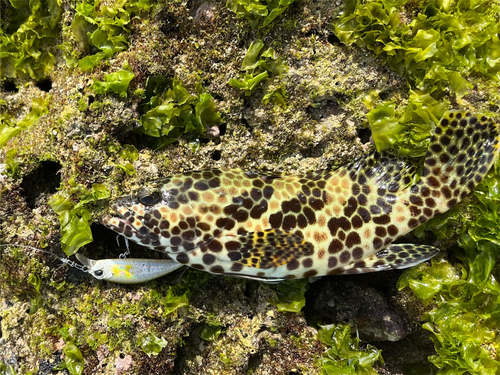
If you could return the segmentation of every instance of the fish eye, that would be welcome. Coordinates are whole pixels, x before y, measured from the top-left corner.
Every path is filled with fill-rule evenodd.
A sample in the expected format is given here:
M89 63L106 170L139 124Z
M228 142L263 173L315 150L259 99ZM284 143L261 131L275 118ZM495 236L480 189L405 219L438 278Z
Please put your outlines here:
M150 193L143 193L138 196L138 201L146 206L152 206L159 202L161 198L161 196L159 192L158 191L154 191Z

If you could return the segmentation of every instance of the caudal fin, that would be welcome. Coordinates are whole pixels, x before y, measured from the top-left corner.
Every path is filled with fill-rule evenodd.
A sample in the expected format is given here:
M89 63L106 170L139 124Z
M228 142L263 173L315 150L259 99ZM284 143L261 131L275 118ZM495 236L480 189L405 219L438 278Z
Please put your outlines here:
M446 211L467 195L483 179L498 156L499 150L499 131L498 124L491 119L484 116L480 117L461 111L453 111L445 114L440 121L431 140L420 181L415 185L411 187L410 203L415 206L414 211L417 212L423 210L424 214L416 220L413 227L429 218L429 214L425 215L425 212L433 214Z

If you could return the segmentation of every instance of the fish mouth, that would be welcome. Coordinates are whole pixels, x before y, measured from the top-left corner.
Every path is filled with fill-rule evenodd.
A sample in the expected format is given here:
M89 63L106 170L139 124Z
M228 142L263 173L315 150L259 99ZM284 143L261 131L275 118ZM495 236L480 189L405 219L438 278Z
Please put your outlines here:
M134 224L137 214L129 208L135 203L133 196L125 196L116 199L110 206L114 213L101 216L100 221L103 226L127 237L130 238L134 237L139 238L139 229Z

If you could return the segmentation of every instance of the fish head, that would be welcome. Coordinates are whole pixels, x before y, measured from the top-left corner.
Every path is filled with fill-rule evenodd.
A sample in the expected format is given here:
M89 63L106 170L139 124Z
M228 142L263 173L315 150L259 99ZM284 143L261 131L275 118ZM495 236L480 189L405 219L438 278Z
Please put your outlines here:
M195 242L198 238L199 232L195 231L196 217L192 201L187 191L189 187L182 179L173 180L169 178L155 181L142 188L117 198L110 203L110 207L114 212L101 217L100 222L106 227L143 246L159 251L173 252L195 248Z

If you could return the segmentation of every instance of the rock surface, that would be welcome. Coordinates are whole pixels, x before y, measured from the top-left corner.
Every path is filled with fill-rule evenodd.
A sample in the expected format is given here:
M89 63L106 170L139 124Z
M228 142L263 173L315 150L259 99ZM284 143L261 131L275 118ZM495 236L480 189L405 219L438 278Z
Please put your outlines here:
M343 46L331 33L331 23L342 2L327 0L297 0L265 30L255 31L226 8L225 2L183 1L162 1L147 14L131 21L128 47L90 72L68 67L60 51L54 48L56 65L47 78L51 84L47 94L34 80L19 78L4 81L0 88L1 108L19 120L28 113L32 99L51 94L48 114L0 149L0 170L9 173L0 174L0 243L39 246L63 256L60 246L60 222L47 201L59 189L78 202L78 189L90 189L94 183L104 184L114 196L142 186L146 181L179 172L214 167L258 168L297 174L339 166L373 149L365 130L367 111L362 100L374 90L383 93L386 100L407 101L405 80L373 57L368 50ZM380 343L391 351L398 347L398 357L387 355L385 366L379 365L380 373L395 374L406 364L423 361L433 348L415 323L425 308L395 288L398 274L388 272L369 279L362 277L326 277L310 285L304 312L278 312L279 292L275 286L224 277L215 277L193 270L175 273L144 285L121 286L92 279L89 275L63 266L53 256L13 247L0 249L0 363L11 364L18 374L48 374L69 355L65 350L70 342L76 343L84 359L83 374L321 374L321 358L327 347L316 339L316 323L350 323L364 342L393 341L397 344ZM140 115L138 108L147 78L158 74L177 79L193 94L198 82L212 95L223 120L219 127L211 129L195 153L184 137L161 151L153 151L135 131ZM266 46L272 46L290 68L285 77L269 77L250 97L227 83L240 73L240 67L250 42L261 37ZM115 235L98 224L99 217L106 211L106 204L98 203L90 209L93 241L79 251L95 259L117 257L124 250L116 246ZM115 94L96 95L90 88L94 80L103 80L105 75L121 69L127 61L135 75L125 99ZM61 41L77 45L69 27L75 16L74 2L61 1ZM134 173L125 173L119 151L131 143L140 151L137 159L131 163ZM283 86L286 90L286 106L261 103L265 94ZM132 256L161 257L132 246ZM156 337L161 348L152 349L143 342ZM17 155L9 162L6 151L16 149ZM89 51L77 50L82 58Z

